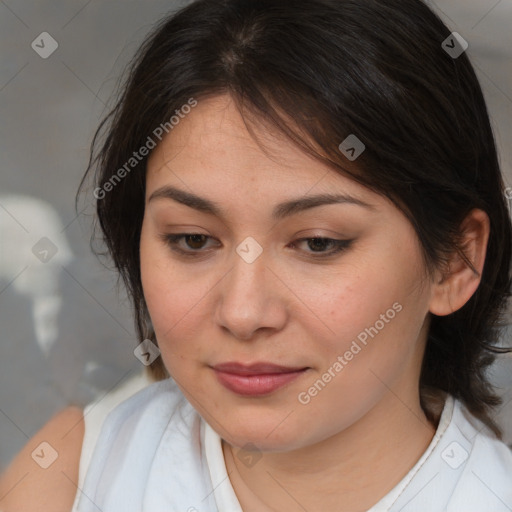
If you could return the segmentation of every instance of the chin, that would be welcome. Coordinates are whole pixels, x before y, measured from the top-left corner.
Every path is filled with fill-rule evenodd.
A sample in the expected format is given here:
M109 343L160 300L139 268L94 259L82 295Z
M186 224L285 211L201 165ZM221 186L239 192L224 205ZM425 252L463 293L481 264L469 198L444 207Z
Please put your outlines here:
M305 441L304 434L304 429L291 424L284 425L283 420L283 416L277 421L261 421L261 412L259 423L256 415L251 422L229 421L229 416L223 416L227 421L223 422L223 425L229 425L227 430L223 428L219 431L221 427L218 423L210 424L227 443L237 448L265 452L285 452L297 449L303 446Z

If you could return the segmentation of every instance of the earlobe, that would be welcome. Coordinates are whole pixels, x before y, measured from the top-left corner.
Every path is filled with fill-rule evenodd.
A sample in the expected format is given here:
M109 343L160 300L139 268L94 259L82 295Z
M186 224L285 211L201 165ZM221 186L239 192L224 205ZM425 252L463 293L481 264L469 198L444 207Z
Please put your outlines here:
M432 286L432 292L429 312L439 316L448 315L462 308L475 292L480 283L485 261L490 230L490 223L488 215L480 209L473 209L466 217L459 228L462 236L462 249L473 268L464 259L457 251L451 254L446 271L437 273L435 282Z

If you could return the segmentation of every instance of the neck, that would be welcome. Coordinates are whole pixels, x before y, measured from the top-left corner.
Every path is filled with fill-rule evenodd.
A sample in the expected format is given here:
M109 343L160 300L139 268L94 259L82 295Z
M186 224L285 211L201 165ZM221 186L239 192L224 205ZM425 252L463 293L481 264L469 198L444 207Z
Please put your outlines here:
M289 452L267 453L252 467L245 466L237 457L233 457L232 447L223 441L223 446L227 469L234 488L244 511L286 510L291 512L309 510L335 511L340 512L340 503L346 511L367 511L401 481L426 450L435 433L435 426L428 421L420 405L419 393L404 400L389 391L378 403L353 425L331 437L313 445Z

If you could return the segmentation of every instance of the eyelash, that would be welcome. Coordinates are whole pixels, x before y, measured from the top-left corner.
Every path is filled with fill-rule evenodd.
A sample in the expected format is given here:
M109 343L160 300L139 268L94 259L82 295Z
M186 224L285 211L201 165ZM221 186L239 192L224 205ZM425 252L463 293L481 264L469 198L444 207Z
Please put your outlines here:
M193 236L202 236L209 240L213 237L199 233L180 233L178 234L164 234L160 235L163 241L175 252L189 258L199 257L205 253L205 251L201 251L201 249L188 251L178 248L177 245L182 238ZM341 240L324 237L309 237L296 240L292 245L295 245L296 242L301 242L311 240L321 240L334 246L334 249L328 252L318 253L313 252L309 254L314 258L328 258L347 249L351 244L353 240Z

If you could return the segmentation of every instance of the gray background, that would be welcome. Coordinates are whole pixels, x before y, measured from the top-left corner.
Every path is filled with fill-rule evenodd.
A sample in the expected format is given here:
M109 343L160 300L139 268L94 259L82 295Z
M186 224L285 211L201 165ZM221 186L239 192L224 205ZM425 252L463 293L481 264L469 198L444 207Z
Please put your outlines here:
M89 206L77 217L74 208L74 195L87 163L91 138L125 64L156 20L185 4L173 1L45 1L0 0L0 116L1 120L0 232L0 471L43 424L60 409L71 403L82 407L102 393L108 392L144 369L132 353L136 344L129 305L124 294L116 291L116 276L101 265L89 249L93 197L89 196ZM458 31L469 43L468 53L474 64L484 89L495 128L507 184L512 185L512 0L449 0L432 3L452 29ZM508 442L512 442L512 358L504 355L494 367L494 380L502 388L505 404L498 414ZM58 43L57 51L44 60L30 45L43 32L48 32ZM508 328L503 339L510 343L511 332Z

